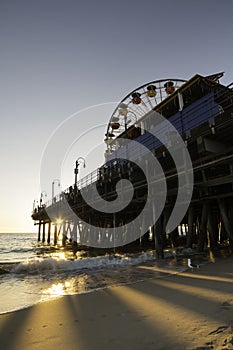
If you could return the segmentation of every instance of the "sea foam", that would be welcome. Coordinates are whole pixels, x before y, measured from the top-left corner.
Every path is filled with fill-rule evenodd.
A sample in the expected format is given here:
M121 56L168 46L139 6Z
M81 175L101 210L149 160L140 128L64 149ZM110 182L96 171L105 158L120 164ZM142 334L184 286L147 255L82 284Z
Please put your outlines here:
M68 260L63 258L56 257L40 258L36 258L22 262L13 267L12 272L16 274L23 274L27 273L31 274L36 273L59 272L72 271L88 269L97 269L110 267L117 266L122 266L138 264L143 262L150 261L155 259L154 252L145 252L140 254L114 255L108 255L96 257L90 257L72 260Z

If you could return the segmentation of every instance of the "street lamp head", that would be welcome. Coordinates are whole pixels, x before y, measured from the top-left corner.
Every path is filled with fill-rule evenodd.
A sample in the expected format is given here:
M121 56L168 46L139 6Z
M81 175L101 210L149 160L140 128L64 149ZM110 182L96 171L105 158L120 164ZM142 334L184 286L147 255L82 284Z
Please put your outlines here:
M80 160L81 161L84 168L86 167L85 159L82 157L78 157L76 161L76 169L81 163L79 165Z
M58 185L59 188L60 186L60 180L58 179L54 179L52 183L52 202L54 198L54 187L56 181Z
M78 159L76 161L76 166L74 170L75 178L75 185L77 185L77 178L78 172L78 168L81 163L79 165L79 161L82 161L82 164L85 169L86 165L85 160L83 157L78 157Z
M60 185L60 180L58 179L54 179L52 183L54 185L56 181L58 184L59 187Z

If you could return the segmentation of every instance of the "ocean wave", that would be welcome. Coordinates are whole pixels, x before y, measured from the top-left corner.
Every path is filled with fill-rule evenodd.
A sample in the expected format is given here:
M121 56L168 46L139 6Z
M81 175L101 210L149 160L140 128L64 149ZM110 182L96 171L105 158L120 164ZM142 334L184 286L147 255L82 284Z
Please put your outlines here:
M154 252L145 252L140 254L132 254L122 255L118 254L112 255L108 255L96 257L90 257L72 260L68 260L64 258L55 257L41 258L36 258L22 262L13 267L12 272L16 274L34 273L53 272L72 271L88 269L94 269L110 267L131 265L153 260L155 259Z

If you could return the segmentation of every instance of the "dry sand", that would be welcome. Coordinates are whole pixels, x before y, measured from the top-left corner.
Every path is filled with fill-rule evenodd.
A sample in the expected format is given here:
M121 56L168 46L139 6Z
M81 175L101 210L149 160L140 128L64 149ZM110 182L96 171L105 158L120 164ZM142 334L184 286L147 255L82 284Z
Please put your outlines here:
M191 270L164 278L149 279L143 282L108 288L81 295L66 296L59 299L38 304L30 308L0 316L0 349L5 350L57 350L62 349L73 350L152 350L167 349L172 350L195 349L233 349L233 258L225 258L203 266L195 271ZM141 266L141 269L155 269L158 267Z

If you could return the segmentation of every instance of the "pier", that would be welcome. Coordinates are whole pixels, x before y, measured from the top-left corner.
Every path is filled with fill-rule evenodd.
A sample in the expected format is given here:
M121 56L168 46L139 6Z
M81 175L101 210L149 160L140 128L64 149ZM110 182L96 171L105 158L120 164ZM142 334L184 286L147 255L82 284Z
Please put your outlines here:
M166 247L178 247L195 248L201 253L208 245L212 251L218 250L221 245L227 245L233 250L233 98L233 83L225 87L219 82L224 73L221 73L206 77L195 75L189 80L170 79L154 81L137 88L123 99L112 114L107 128L105 141L107 148L105 154L106 162L93 172L76 182L46 203L33 209L32 218L38 227L38 241L56 244L60 236L64 245L68 241L78 246L88 245L98 247L108 246L115 242L127 247L130 243L142 247L155 247L159 257L163 257L163 252ZM179 188L179 172L171 154L171 148L175 153L176 141L170 134L168 143L164 144L153 135L152 131L157 127L153 112L157 113L170 122L178 132L184 142L192 162L193 180L192 196L187 210L175 228L169 233L166 228L177 199ZM167 192L161 214L155 224L147 226L143 219L132 231L138 231L136 242L130 239L131 233L124 228L142 212L148 199L148 185L146 175L136 163L144 164L146 170L151 171L146 153L155 155L165 174ZM132 200L124 211L106 212L102 206L103 200L106 206L117 198L116 185L122 179L130 181L134 190ZM119 140L135 140L147 150L143 154L140 149L129 143L119 146ZM83 198L89 195L93 204L103 210L96 210ZM158 181L157 174L151 174L152 181ZM154 196L160 198L160 193L153 193ZM152 215L157 208L151 208ZM186 170L184 164L183 177ZM129 157L131 161L124 160ZM114 228L118 228L115 233Z

